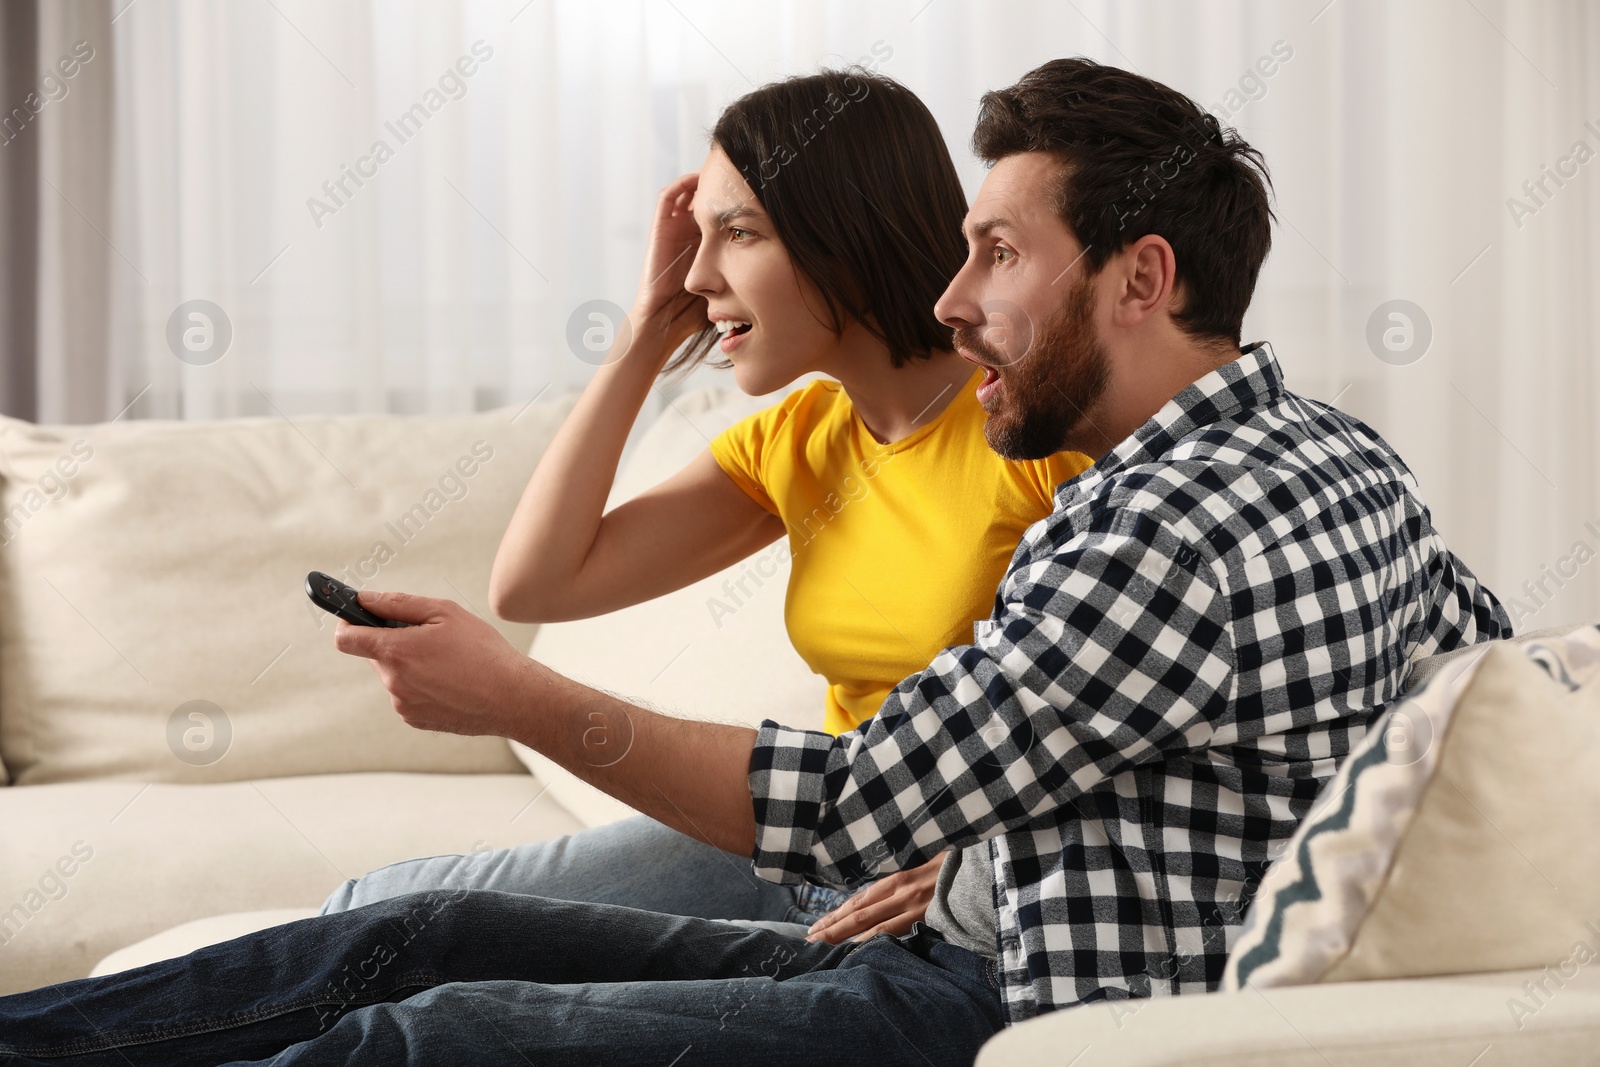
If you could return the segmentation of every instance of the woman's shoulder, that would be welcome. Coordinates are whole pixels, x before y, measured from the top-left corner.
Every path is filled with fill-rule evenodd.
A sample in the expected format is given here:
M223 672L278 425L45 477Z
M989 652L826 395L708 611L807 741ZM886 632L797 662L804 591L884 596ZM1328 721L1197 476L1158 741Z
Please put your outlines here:
M819 378L805 383L789 392L780 400L747 417L743 422L749 430L769 439L778 434L795 434L806 436L822 423L839 417L847 411L847 398L838 382Z
M769 410L781 408L793 415L797 413L809 414L831 412L848 403L848 398L839 382L829 378L815 378L795 388Z
M1090 468L1093 464L1092 458L1082 452L1068 451L1058 452L1039 460L1029 461L1037 465L1054 484L1074 478Z
M822 428L840 423L841 417L849 413L839 382L826 379L816 379L798 386L780 400L737 421L712 440L712 451L726 466L743 456L743 465L753 470L763 466L778 456L807 452L807 444Z
M1054 494L1061 484L1076 478L1093 466L1093 459L1085 454L1073 451L1061 451L1039 459L1002 459L1014 482L1027 489L1046 513L1054 509Z

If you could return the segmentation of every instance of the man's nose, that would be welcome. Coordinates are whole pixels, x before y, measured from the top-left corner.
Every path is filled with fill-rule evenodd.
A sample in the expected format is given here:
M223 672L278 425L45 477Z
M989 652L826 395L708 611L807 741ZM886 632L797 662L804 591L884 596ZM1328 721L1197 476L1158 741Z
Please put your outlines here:
M985 325L986 317L979 301L976 282L972 275L969 261L958 271L936 303L934 312L940 322L954 329Z

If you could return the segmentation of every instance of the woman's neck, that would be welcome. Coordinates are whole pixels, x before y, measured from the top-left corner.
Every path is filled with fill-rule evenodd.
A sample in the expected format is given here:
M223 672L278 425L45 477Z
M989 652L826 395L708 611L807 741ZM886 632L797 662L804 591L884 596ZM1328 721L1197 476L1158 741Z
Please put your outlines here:
M892 364L886 348L877 342L877 352L861 351L847 354L833 367L824 369L840 383L869 432L881 443L887 444L902 439L938 416L971 378L977 368L951 350L936 351L927 359L913 359L898 368Z

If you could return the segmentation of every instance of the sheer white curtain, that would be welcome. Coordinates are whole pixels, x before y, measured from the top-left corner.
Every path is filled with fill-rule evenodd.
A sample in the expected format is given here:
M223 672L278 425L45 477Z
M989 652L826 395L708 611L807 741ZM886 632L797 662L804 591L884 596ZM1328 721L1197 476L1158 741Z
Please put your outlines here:
M1524 628L1600 616L1600 493L1596 440L1600 193L1600 16L1591 5L1483 0L1127 4L930 1L748 4L707 0L354 3L246 0L217 4L139 1L112 24L118 86L112 202L113 392L136 416L211 417L248 413L471 410L579 385L593 369L566 345L567 317L585 300L630 301L656 189L703 158L706 132L721 107L756 83L865 56L923 96L941 122L971 194L984 173L966 149L978 96L1052 57L1081 53L1142 72L1192 94L1265 152L1276 183L1279 225L1245 334L1271 340L1295 390L1336 402L1374 425L1413 466L1446 536L1500 594L1520 600ZM166 341L172 309L192 298L216 302L233 323L229 353L209 366L179 363ZM364 163L382 140L393 155Z

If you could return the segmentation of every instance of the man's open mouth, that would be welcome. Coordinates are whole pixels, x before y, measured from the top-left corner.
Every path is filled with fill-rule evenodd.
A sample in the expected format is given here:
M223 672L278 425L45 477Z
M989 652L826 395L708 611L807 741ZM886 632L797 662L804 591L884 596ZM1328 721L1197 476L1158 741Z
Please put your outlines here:
M984 378L979 384L976 391L977 398L981 404L987 401L995 392L999 386L1000 378L997 368L984 364L980 364L984 372Z

